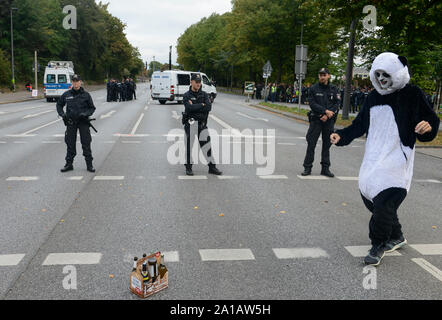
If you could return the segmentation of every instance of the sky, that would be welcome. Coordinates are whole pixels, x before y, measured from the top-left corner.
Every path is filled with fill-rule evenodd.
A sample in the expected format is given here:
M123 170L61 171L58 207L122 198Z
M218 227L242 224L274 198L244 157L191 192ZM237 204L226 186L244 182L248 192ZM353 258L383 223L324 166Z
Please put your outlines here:
M155 55L155 60L164 63L169 63L169 48L172 44L172 63L176 64L177 53L176 48L178 38L188 27L197 22L204 17L207 17L214 13L222 14L231 10L231 0L100 0L104 3L109 3L108 10L112 15L120 19L126 26L125 32L130 43L139 49L143 61L151 62ZM97 4L101 1L96 0Z

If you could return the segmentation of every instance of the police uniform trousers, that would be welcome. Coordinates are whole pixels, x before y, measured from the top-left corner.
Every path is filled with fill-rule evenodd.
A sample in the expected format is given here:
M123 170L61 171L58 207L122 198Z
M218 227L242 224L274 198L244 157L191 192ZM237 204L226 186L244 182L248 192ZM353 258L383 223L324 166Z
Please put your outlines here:
M303 166L307 169L311 169L313 165L314 160L315 148L320 135L322 134L322 143L321 164L324 169L330 167L330 146L331 148L330 135L333 133L335 120L336 119L332 118L324 122L318 119L313 119L310 123L308 131L306 135L307 145L308 143L307 150Z
M92 163L93 158L91 148L92 137L91 136L89 124L84 122L80 122L72 124L66 127L65 137L65 141L67 148L66 162L72 164L76 155L76 149L77 131L79 131L81 144L82 144L83 154L87 163Z
M185 123L184 127L186 136L186 167L192 165L191 156L192 144L194 137L191 137L191 127L193 128L192 133L196 133L196 127L198 124L198 139L200 147L203 148L206 144L210 144L208 146L207 152L203 152L204 155L207 161L209 166L215 165L212 157L212 153L210 139L210 135L208 135L206 141L201 141L199 140L201 132L205 130L208 130L206 122L196 121L193 125L188 124L190 123Z

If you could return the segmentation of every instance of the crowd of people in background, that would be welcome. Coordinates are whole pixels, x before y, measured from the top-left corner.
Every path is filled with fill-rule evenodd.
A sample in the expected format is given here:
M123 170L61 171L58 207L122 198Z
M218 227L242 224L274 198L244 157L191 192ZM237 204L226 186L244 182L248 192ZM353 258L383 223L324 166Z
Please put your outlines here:
M136 100L136 85L132 78L125 78L119 83L116 79L112 79L107 82L107 102L117 102Z

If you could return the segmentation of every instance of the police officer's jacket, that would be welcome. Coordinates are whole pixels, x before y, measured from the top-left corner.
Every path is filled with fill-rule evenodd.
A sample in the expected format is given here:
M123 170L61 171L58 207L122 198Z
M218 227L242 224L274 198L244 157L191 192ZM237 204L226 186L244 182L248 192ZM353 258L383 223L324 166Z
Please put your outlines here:
M86 117L90 116L94 113L96 109L94 105L91 97L89 93L85 91L83 87L78 90L71 89L67 91L58 99L57 104L57 110L58 114L63 117L65 113L67 117L73 120L78 120L82 117ZM66 104L66 113L62 110Z
M207 123L207 119L212 106L210 99L208 94L200 88L198 92L194 92L190 86L189 91L185 93L183 97L183 101L185 108L185 114L189 117L199 121ZM192 104L188 103L192 100ZM205 106L202 106L204 102Z
M339 109L340 101L337 96L338 90L335 86L330 84L326 85L320 84L322 83L317 83L309 89L308 97L309 105L315 117L322 117L327 109L335 113L335 117L337 116Z

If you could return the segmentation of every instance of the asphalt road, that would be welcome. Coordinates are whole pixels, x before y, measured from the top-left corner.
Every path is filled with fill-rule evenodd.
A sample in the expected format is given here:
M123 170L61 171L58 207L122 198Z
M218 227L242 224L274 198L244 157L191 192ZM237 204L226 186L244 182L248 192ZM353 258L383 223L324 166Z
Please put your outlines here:
M119 103L105 103L105 89L93 92L99 133L93 135L92 147L96 174L88 174L79 143L73 172L61 174L65 156L64 125L55 112L55 104L39 101L0 105L0 299L137 299L128 289L133 257L159 250L166 252L166 263L169 270L169 288L148 299L442 299L442 159L416 153L413 187L398 213L409 244L395 255L385 257L378 269L364 269L363 256L367 252L369 212L365 209L359 194L356 181L364 150L364 139L344 148L331 147L332 170L338 177L331 179L319 177L320 165L316 158L312 179L300 179L306 146L305 137L308 125L247 105L242 97L220 94L215 101L208 126L223 137L212 136L215 156L225 160L218 166L224 173L223 179L208 174L206 164L194 165L195 179L185 179L184 165L170 163L167 155L183 134L180 118L183 106L172 102L165 105L150 100L146 83L138 89L138 100ZM270 175L257 175L269 163L258 157L262 148L271 153L273 145L275 149L275 166ZM68 264L75 267L77 289L65 289L63 282L72 272L65 269ZM366 289L367 276L376 276L376 289ZM240 163L232 164L234 151L242 157ZM320 153L320 142L317 143L317 159Z

